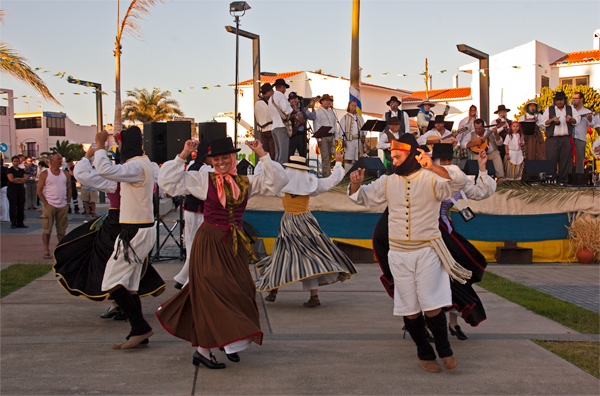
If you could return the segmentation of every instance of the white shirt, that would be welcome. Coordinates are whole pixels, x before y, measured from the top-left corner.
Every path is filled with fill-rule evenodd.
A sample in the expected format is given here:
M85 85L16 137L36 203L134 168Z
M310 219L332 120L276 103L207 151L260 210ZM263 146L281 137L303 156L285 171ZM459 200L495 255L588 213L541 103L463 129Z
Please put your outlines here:
M582 106L581 110L577 110L581 118L581 120L578 124L574 126L574 133L573 138L578 140L587 141L587 133L588 127L594 128L595 126L594 117L591 122L587 119L586 115L592 112L587 108Z
M592 146L592 150L593 154L600 154L600 137L599 137L593 142Z
M474 124L472 120L471 121L469 117L466 117L459 122L458 129L460 129L464 127L468 127L467 132L466 130L465 135L474 130Z
M275 106L275 103L283 113L288 116L292 113L293 110L284 94L276 90L269 100L269 110L270 116L273 122L272 129L279 128L285 128L285 125L283 121L279 112Z
M487 154L491 153L497 150L498 145L502 145L503 141L501 137L497 140L495 138L495 134L491 130L486 128L483 136L479 136L474 131L470 133L465 134L460 144L461 148L467 148L467 144L473 140L485 136L489 133L488 141L488 145Z
M537 115L532 115L528 113L526 113L519 118L519 122L528 121L535 121L535 116ZM545 126L543 121L541 121L541 114L538 114L538 120L536 123L541 130L545 130Z
M559 119L560 125L555 125L554 130L554 136L568 136L568 127L565 119L567 114L566 111L566 104L562 110L555 106L555 114ZM576 121L574 126L580 123L581 117L577 111L573 106L569 106L572 108L572 116ZM544 124L549 118L549 109L553 106L549 106L544 112L540 118Z
M314 125L314 130L315 134L322 126L330 126L333 128L328 132L333 135L335 140L339 139L339 133L337 125L335 113L330 106L327 110L321 107L315 110L316 115L316 119L313 121Z
M404 133L411 133L410 119L406 111L403 112L404 124L405 128ZM393 117L398 117L398 112L391 112L390 118ZM387 115L387 111L384 115L383 119L384 121L388 121ZM388 126L387 125L385 131L389 130Z
M377 149L388 149L391 147L391 143L388 143L388 137L386 133L382 132L380 134L378 142L376 146ZM395 132L388 131L396 138L394 139L399 139L399 132L393 133Z
M524 159L523 154L521 148L521 138L518 133L512 135L508 134L505 138L504 143L509 154L509 158L511 163L515 165L518 165L522 163Z
M343 132L348 137L347 133L344 129L346 125L346 117L351 117L352 119L351 126L352 124L352 130L351 132L353 137L358 137L359 135L358 123L356 114L346 113L348 114L344 115L340 121L340 125L341 131L340 136Z
M427 138L432 137L438 137L442 139L448 138L452 137L452 133L446 129L444 131L443 135L440 136L440 134L437 130L433 129L428 131L417 139L417 143L420 145L426 145L427 143ZM457 143L453 146L455 150L459 147L460 143L457 139Z
M94 188L107 193L113 193L117 190L118 182L109 180L103 178L98 175L90 160L86 157L83 157L75 166L73 172L75 179L83 186Z
M266 124L272 121L269 105L262 99L259 99L255 104L254 112L258 130L261 132L266 132L271 131L272 127L272 123L268 125L264 124ZM264 127L261 128L260 125L265 125Z

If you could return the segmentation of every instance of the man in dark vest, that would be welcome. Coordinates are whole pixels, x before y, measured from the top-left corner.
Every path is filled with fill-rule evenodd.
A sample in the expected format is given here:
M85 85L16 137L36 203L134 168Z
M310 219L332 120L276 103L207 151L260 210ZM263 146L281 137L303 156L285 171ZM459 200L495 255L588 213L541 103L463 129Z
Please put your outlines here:
M388 124L385 130L381 133L376 148L384 151L385 161L384 161L386 166L388 175L393 173L393 163L391 155L390 147L393 140L398 140L400 136L404 134L404 132L400 130L401 122L397 117L393 117L388 120Z
M511 110L507 108L503 103L497 107L499 108L493 113L498 115L497 120L493 123L498 124L502 122L506 122L506 125L501 127L497 129L500 136L504 141L507 134L511 127L512 121L508 119L508 114ZM504 162L505 153L505 149L504 145L499 145L498 150L500 153L502 159Z
M545 142L547 159L552 161L555 170L558 166L557 181L562 184L566 183L572 166L573 152L573 140L574 126L580 122L581 118L576 109L568 104L568 100L564 92L558 91L555 95L553 105L547 108L543 114L540 121L544 123L546 140Z
M411 133L410 121L407 113L399 109L401 102L396 96L392 96L386 103L391 109L383 115L383 121L389 121L392 117L396 117L400 122L399 131L402 133ZM387 125L383 132L387 132L389 128L388 129Z

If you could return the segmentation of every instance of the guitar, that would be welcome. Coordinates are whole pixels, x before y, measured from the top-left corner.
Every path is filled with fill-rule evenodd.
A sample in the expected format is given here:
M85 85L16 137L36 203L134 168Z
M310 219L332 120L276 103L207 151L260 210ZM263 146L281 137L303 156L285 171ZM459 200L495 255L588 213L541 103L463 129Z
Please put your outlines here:
M474 139L471 140L471 142L475 142L481 140L483 141L478 145L472 146L468 148L472 151L472 152L477 154L482 150L487 150L488 146L488 141L489 137L493 134L494 130L507 124L505 123L507 122L501 122L494 125L491 125L487 127L489 131L485 133L483 137L478 137Z
M457 130L451 132L451 136L446 136L442 138L441 138L437 136L431 136L426 139L426 145L431 147L429 148L432 149L432 145L437 143L441 143L442 141L451 137L456 138L457 135L466 131L470 128L468 127L464 127Z

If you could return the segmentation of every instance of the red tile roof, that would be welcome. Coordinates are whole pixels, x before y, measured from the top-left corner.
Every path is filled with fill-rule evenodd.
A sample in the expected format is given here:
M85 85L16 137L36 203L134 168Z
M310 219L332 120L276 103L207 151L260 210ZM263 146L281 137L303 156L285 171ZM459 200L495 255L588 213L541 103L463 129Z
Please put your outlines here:
M563 57L559 59L550 65L557 65L571 63L580 63L591 62L600 60L600 50L591 50L589 51L583 51L568 53Z
M471 96L471 88L470 87L466 88L455 88L449 89L429 90L429 99L432 101L438 101L454 99L458 99L467 98ZM402 98L402 102L420 102L426 99L426 91L414 91L410 96L406 96Z

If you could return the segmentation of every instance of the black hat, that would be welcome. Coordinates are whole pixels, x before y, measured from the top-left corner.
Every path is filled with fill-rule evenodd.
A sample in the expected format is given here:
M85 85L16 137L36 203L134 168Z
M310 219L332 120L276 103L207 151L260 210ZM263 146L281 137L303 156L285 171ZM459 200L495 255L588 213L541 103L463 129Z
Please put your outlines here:
M399 125L401 124L399 118L397 117L392 117L388 120L387 124L390 125Z
M399 103L401 103L401 101L395 96L393 96L385 103L389 106L391 102L391 101L395 101Z
M277 78L274 84L275 87L283 85L287 88L290 88L290 86L286 83L284 79L280 78L278 80Z
M73 162L73 159L71 158L67 158L65 162L67 163L72 162Z
M224 154L233 153L239 152L242 149L234 147L232 139L229 137L225 137L227 138L222 138L211 140L210 145L210 152L206 157L211 157Z
M120 133L121 143L121 162L123 163L132 158L143 155L143 144L142 133L139 127L135 126L131 126Z
M565 93L562 91L558 91L555 93L554 100L565 100L567 98Z
M205 160L209 152L211 144L210 140L205 138L202 138L199 143L197 150L196 162L198 162L203 163Z
M501 104L502 105L499 105L497 110L493 113L496 114L497 114L501 111L505 111L510 112L511 110L506 108L505 105Z
M432 158L435 159L444 159L449 160L453 159L454 154L453 151L453 145L450 143L436 143L433 145L433 149Z
M261 86L260 91L262 95L266 94L268 92L273 89L273 87L270 83L266 83Z
M297 96L296 92L290 92L290 94L288 96L288 101L294 99L298 98L298 94Z
M435 118L434 123L445 123L444 119L444 115L436 115Z

